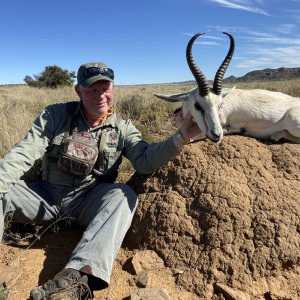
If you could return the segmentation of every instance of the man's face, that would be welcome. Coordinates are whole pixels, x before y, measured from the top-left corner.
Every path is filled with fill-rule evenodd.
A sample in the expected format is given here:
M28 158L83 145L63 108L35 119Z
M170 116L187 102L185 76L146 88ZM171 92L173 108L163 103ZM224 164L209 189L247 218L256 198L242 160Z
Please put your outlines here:
M90 86L86 88L76 85L75 89L78 95L82 102L84 109L88 115L95 117L99 117L104 114L107 113L108 109L112 106L113 98L113 87L114 87L113 83L105 80L101 80L94 83Z

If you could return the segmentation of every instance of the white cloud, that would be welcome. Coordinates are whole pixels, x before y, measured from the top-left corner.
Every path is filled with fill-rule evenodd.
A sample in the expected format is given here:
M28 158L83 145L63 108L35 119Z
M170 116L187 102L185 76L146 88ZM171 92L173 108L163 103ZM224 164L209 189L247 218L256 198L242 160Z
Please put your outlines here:
M247 30L241 30L242 33L243 31L243 33L248 35L248 36L247 36L243 38L249 39L249 38L249 34L251 36L263 38L268 38L272 36L274 36L269 33L258 31L251 30L245 29ZM244 37L239 37L242 38Z
M241 59L235 57L236 64L234 65L238 68L250 70L265 68L291 67L299 67L300 55L300 46L289 46L291 47L286 47L268 48L270 47L263 48L259 47L255 49L253 49L247 53L243 53L245 57Z
M291 67L299 67L300 63L300 36L292 33L296 27L292 24L280 24L275 27L268 27L268 32L258 31L245 28L236 28L235 36L236 44L236 54L233 58L232 67L238 70L243 70L245 73L254 70L268 68Z
M249 43L258 44L260 45L258 46L262 46L262 44L268 44L269 46L281 44L282 45L288 46L289 45L299 45L300 47L300 37L299 39L295 38L285 38L278 36L270 36L268 37L247 37Z
M257 5L252 1L248 0L209 0L210 2L214 2L223 6L229 8L247 11L250 12L265 15L269 15L269 13L264 10L255 6ZM255 2L259 3L260 5L262 1L254 1Z
M194 44L198 44L202 45L211 46L222 45L219 43L215 41L222 41L223 39L222 37L209 35L205 34L200 37L198 37L199 39L194 42ZM195 34L187 33L183 33L184 35L190 37L190 38Z
M296 27L296 25L294 24L283 24L279 26L278 25L277 32L287 34L293 33Z
M209 46L213 46L220 45L220 43L207 41L204 41L200 44L202 45Z

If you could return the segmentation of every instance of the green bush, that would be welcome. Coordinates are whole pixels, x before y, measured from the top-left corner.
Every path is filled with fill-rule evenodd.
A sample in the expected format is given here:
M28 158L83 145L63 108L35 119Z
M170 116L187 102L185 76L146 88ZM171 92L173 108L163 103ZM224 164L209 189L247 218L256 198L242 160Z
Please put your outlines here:
M68 70L64 70L59 67L55 65L51 66L46 66L44 71L40 74L36 75L34 75L34 79L28 75L25 76L24 80L27 85L31 87L42 87L55 88L63 86L72 86L74 83L75 73L74 71L70 72Z

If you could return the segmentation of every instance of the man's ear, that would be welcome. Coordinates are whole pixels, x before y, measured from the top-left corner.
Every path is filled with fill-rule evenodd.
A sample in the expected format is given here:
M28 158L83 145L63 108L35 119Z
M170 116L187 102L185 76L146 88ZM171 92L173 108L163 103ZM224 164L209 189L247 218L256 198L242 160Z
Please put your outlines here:
M78 84L75 85L75 90L77 94L79 97L79 99L81 95L81 91L80 88Z

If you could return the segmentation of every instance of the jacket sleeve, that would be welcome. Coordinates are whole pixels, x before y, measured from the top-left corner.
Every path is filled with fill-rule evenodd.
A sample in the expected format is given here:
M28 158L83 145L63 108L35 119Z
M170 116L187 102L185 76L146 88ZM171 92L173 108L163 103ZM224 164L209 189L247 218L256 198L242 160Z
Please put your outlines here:
M48 108L45 108L38 118L34 122L31 128L25 137L10 150L0 161L0 193L6 194L12 186L18 181L23 174L31 168L36 160L42 157L45 152L51 138L52 140L54 123L53 114L51 114Z
M180 151L173 142L173 138L171 137L162 142L150 144L142 140L141 134L138 130L132 123L130 120L127 120L125 128L125 135L124 156L129 159L136 171L141 174L149 174L155 171L159 168L167 164L167 162L171 160L180 153Z

